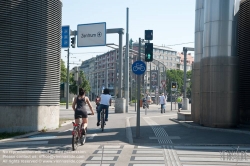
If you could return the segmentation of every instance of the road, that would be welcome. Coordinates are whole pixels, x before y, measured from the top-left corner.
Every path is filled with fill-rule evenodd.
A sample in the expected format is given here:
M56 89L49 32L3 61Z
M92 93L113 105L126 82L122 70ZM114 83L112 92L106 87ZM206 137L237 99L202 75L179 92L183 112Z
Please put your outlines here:
M179 166L208 165L212 166L231 165L250 165L250 160L249 156L250 148L250 134L228 132L220 130L207 130L186 127L178 123L173 122L170 118L176 118L177 110L170 111L170 105L168 102L167 111L164 115L160 113L159 105L151 105L145 116L145 110L141 110L140 127L140 132L138 137L136 122L136 114L134 107L129 107L129 113L114 113L114 107L110 107L110 114L109 119L103 133L96 125L96 115L89 117L89 122L87 139L85 145L81 146L75 151L71 151L71 138L72 124L67 124L55 130L28 136L17 139L10 139L0 143L0 166L11 165L54 165L58 165L95 166L99 165L108 166ZM73 110L67 110L62 107L60 117L67 118L73 118Z

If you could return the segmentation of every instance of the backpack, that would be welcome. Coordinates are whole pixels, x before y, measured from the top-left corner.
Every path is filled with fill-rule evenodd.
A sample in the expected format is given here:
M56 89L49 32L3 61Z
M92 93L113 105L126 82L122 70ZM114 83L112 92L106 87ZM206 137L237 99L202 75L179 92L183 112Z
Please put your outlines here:
M178 97L177 100L178 103L181 103L182 101L182 97Z

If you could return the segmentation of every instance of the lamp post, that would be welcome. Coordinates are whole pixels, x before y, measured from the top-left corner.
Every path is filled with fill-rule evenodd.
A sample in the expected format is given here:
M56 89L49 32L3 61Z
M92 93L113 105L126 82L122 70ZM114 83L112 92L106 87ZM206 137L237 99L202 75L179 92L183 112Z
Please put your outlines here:
M66 96L66 109L68 109L69 101L69 48L66 50L63 51L67 51L67 81Z
M188 105L189 107L188 102L188 100L186 96L186 81L187 83L186 76L186 63L187 55L187 51L194 51L194 48L184 47L183 46L184 58L184 87L183 102L183 110L189 110Z

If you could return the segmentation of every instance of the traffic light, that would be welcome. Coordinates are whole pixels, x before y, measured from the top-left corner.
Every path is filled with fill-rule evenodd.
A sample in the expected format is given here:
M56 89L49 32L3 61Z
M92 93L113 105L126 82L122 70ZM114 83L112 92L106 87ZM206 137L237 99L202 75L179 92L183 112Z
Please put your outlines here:
M172 82L171 84L171 88L177 88L177 83L176 82Z
M153 30L145 30L145 40L153 40Z
M72 48L75 48L75 37L72 37L71 40L71 44Z
M145 60L146 62L150 62L153 61L153 43L145 43Z

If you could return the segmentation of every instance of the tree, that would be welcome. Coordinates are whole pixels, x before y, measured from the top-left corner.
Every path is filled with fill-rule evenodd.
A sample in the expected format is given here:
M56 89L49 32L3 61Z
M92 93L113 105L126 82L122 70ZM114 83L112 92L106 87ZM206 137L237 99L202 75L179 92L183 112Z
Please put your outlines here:
M61 65L61 72L60 77L61 75L60 82L66 82L67 80L67 74L66 70L67 70L65 66L65 62L61 59L61 63L60 61Z
M167 70L167 79L168 77L167 82L168 82L167 87L167 91L169 95L171 91L171 82L177 82L178 87L177 88L177 93L183 93L184 83L184 71L177 69L170 69L172 70ZM191 81L189 81L189 86L187 86L187 92L186 90L187 97L191 97ZM187 71L186 79L188 80L189 79L191 80L192 75L192 71Z
M182 92L183 82L184 72L182 70L176 69L178 70L172 69L171 70L167 70L167 83L168 81L167 87L167 91L169 95L171 92L171 82L177 82L177 92L180 93Z
M188 71L187 72L187 79L190 79L189 83L188 81L189 86L187 86L187 97L190 98L191 98L191 94L192 82L191 83L192 75L192 70Z
M84 89L86 93L90 91L91 88L90 87L89 81L87 80L83 72L84 71L80 71L79 75L81 82L82 83L78 86ZM76 96L77 90L77 85L75 80L74 82L74 76L71 72L70 77L70 81L69 92L75 94Z

